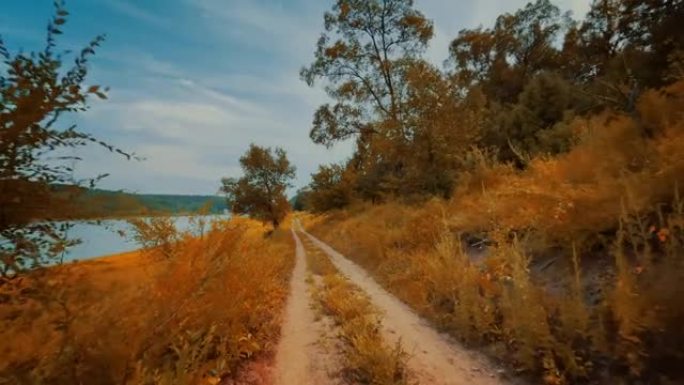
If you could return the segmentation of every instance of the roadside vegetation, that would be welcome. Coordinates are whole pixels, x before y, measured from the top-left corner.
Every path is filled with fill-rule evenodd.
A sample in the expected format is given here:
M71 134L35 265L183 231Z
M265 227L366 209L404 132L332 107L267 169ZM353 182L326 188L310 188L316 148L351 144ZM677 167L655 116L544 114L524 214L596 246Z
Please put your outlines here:
M279 334L281 309L287 294L287 284L293 261L292 241L289 232L277 231L268 239L263 238L263 225L250 220L237 218L229 221L216 222L199 237L179 233L171 226L149 224L138 234L156 246L143 251L36 271L22 278L16 293L4 293L0 305L0 322L3 332L0 371L0 384L217 384L222 380L239 378L241 368L255 360L269 360ZM157 237L154 229L164 229ZM161 217L150 221L166 221Z
M433 36L433 24L408 0L336 0L324 17L324 31L317 43L313 60L299 74L308 85L323 84L331 100L314 112L310 140L329 147L346 140L356 141L353 155L343 163L322 165L292 201L303 213L306 227L370 272L383 286L437 326L470 346L483 350L535 384L678 384L684 381L684 153L684 0L593 0L588 13L575 19L548 0L536 0L516 11L500 15L493 25L461 30L449 46L448 59L441 69L423 56ZM93 98L106 99L107 89L88 81L89 61L105 39L97 36L76 55L59 51L56 44L69 15L62 1L56 1L43 49L30 53L11 53L0 38L0 327L2 334L0 384L214 384L238 378L245 364L268 358L279 331L279 319L294 258L287 220L290 205L285 194L296 174L283 149L251 145L240 161L244 176L221 180L234 219L209 225L198 217L193 232L179 232L170 218L132 219L140 252L70 265L54 265L78 240L67 236L80 211L75 208L106 174L76 181L73 166L81 160L72 150L91 144L131 160L137 157L62 121L64 116L85 111ZM330 261L308 244L316 302L338 324L344 345L346 378L353 383L406 384L403 351L383 343L377 314L366 297L336 272ZM133 203L123 195L120 210Z
M96 175L84 180L74 177L74 165L82 160L73 150L92 144L131 160L137 158L78 128L64 123L64 117L88 110L92 98L106 99L106 88L89 83L89 61L105 39L98 35L77 54L59 50L57 42L69 15L62 0L58 0L47 28L45 47L39 51L11 53L0 37L0 225L0 358L0 384L100 384L179 385L211 384L239 380L242 372L265 376L257 370L240 370L256 360L269 360L280 330L280 315L294 258L290 234L278 229L289 207L283 193L294 172L281 149L272 152L254 146L243 160L247 201L229 200L234 212L249 214L274 225L269 238L264 238L264 224L240 217L208 224L202 216L191 219L192 229L181 233L169 217L135 218L129 220L141 251L67 265L59 264L65 252L80 241L69 236L74 221L84 218L139 213L140 203L132 196L93 189L105 175ZM153 206L195 207L207 213L212 207L195 199L170 199L147 195L147 203ZM249 170L265 174L253 184ZM266 197L258 194L264 189L269 191ZM264 201L274 203L264 209ZM75 64L65 65L71 57Z
M359 289L340 274L330 260L307 238L303 239L307 255L307 265L312 275L311 283L313 292L313 299L317 309L323 314L332 318L338 328L338 338L342 341L344 361L341 365L342 377L350 383L359 384L395 385L409 383L405 363L407 357L400 345L390 347L381 334L381 316L368 299Z
M636 106L641 111L657 108L656 120L643 119L662 134L654 138L643 138L635 133L633 119L615 113L575 121L586 130L580 142L564 155L534 158L524 171L482 157L471 171L462 173L460 185L449 199L436 199L410 204L400 199L375 205L363 202L307 219L311 231L366 268L392 292L440 327L472 346L478 346L524 373L542 377L548 383L613 383L618 378L630 384L646 379L652 383L673 384L684 378L678 363L683 358L681 329L684 268L684 202L682 198L684 134L682 116L682 82L660 91L645 93Z
M615 379L649 378L658 383L673 384L683 375L676 364L681 358L681 280L684 275L682 257L681 211L666 216L668 227L646 226L643 217L627 214L619 219L619 228L599 244L578 239L565 244L549 244L542 232L530 231L522 235L500 227L470 232L448 219L459 215L458 205L435 201L414 207L393 203L373 207L363 206L312 218L308 224L312 232L368 270L382 285L440 328L472 347L478 347L522 374L542 377L546 383L614 383ZM484 241L489 245L481 248L468 245Z
M336 104L322 106L314 115L311 139L328 147L341 140L355 139L357 146L351 159L341 164L323 165L294 201L312 214L305 220L307 228L372 273L380 283L436 325L470 345L486 351L531 380L549 384L678 383L684 379L681 323L684 268L683 201L684 179L684 87L682 59L684 37L677 25L684 14L684 3L596 0L584 19L574 20L548 0L535 0L519 10L499 16L493 26L462 30L452 41L445 69L438 69L421 57L432 35L432 24L407 0L358 2L339 0L325 16L325 37L319 40L315 61L301 72L305 82L325 81Z

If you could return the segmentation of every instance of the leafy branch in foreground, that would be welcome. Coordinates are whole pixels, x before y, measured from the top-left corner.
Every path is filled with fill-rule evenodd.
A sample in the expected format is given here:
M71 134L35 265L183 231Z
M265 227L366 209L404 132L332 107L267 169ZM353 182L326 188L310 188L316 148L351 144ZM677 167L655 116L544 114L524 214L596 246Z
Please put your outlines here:
M41 51L12 54L0 37L0 161L0 279L10 279L27 270L58 261L58 257L77 241L69 238L67 233L71 225L67 222L57 223L50 221L55 217L68 218L67 214L73 211L69 204L82 190L78 186L93 187L105 174L83 180L74 180L74 165L83 159L75 155L69 155L68 150L93 144L130 159L131 155L98 139L91 134L80 130L74 125L63 127L58 124L65 115L87 111L91 97L106 99L106 90L98 85L86 85L89 60L104 40L104 36L97 36L77 54L72 67L65 67L64 60L65 52L56 52L57 40L68 17L63 1L57 1L54 16L48 24L45 46ZM57 185L75 186L60 189L60 194L54 193Z

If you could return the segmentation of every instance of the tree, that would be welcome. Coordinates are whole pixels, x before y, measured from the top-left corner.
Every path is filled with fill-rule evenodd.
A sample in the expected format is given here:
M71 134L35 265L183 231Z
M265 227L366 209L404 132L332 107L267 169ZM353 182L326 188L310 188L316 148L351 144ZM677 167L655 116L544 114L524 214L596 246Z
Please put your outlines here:
M425 49L433 34L432 23L421 13L413 8L413 0L337 0L331 12L325 14L325 31L318 42L314 63L301 70L301 76L312 87L316 80L323 80L327 83L326 91L337 102L333 105L325 104L316 111L310 136L313 142L330 146L339 141L355 137L357 142L355 168L360 178L358 182L378 191L363 189L374 195L396 194L401 185L406 165L403 158L409 150L414 134L407 122L407 88L403 79L413 63Z
M484 136L484 141L489 145L497 148L501 161L514 161L520 166L525 166L526 158L532 156L549 154L554 155L569 150L574 138L567 125L562 123L572 120L575 111L581 110L584 105L588 104L574 86L554 72L544 72L537 75L527 82L516 103L508 106L500 111Z
M519 70L523 79L527 79L544 69L553 68L557 65L558 50L554 47L554 43L559 34L566 27L567 17L561 15L560 9L548 0L538 0L533 3L528 3L524 8L519 10L514 15L503 15L498 18L495 28L499 34L509 31L513 36L513 42L510 46L514 64Z
M450 46L451 60L454 69L452 76L463 94L467 95L476 88L484 92L490 117L484 127L479 145L494 149L502 161L514 162L522 168L531 156L564 152L572 145L574 138L565 122L574 115L595 111L604 104L597 103L599 93L593 79L604 73L622 45L619 35L619 13L621 0L596 0L586 20L579 25L548 0L536 0L518 11L499 16L494 26L488 29L462 30ZM614 104L623 102L611 97Z
M333 106L326 104L320 107L315 114L310 137L314 142L330 146L336 141L364 134L369 138L376 134L392 140L406 140L411 136L403 124L403 104L405 93L400 78L408 58L414 58L424 50L433 34L432 23L425 18L423 14L413 8L413 0L337 0L331 12L325 14L325 32L318 41L314 62L307 68L301 69L301 76L311 87L318 78L328 82L327 93L338 102ZM386 122L381 128L377 122Z
M451 64L455 66L455 76L462 86L467 87L487 81L495 64L496 61L505 61L505 56L497 48L497 37L493 31L488 29L484 31L481 27L473 30L464 29L460 31L457 37L451 42L449 47Z
M56 262L65 249L77 242L66 235L71 225L67 222L55 223L53 215L69 218L67 206L82 190L77 186L84 185L92 187L102 176L80 181L73 179L73 164L80 160L77 156L68 156L65 150L95 143L130 159L128 154L111 146L74 126L60 127L61 118L66 114L86 111L91 96L106 99L105 90L96 85L85 86L88 61L103 41L103 36L96 37L78 54L72 67L63 67L65 52L56 52L56 40L68 15L63 3L57 1L54 18L48 23L45 49L39 52L11 54L0 37L0 133L0 279L6 281L29 269ZM56 185L67 185L72 187L62 187L59 194L55 194Z
M353 198L354 190L354 179L351 170L347 167L337 164L330 165L320 165L318 171L311 175L312 178L306 198L307 203L310 209L315 212L320 212L342 208L350 204Z
M636 55L632 55L627 59L632 63L636 62L640 64L637 68L632 69L633 74L638 80L642 87L660 87L669 83L673 80L669 75L672 66L684 49L684 30L681 25L684 15L684 0L621 0L620 31L628 42L626 49L636 51Z
M559 64L559 50L554 46L561 31L571 25L569 17L561 14L560 10L548 0L537 0L512 14L508 13L498 17L495 26L490 29L461 30L450 46L450 59L455 68L455 76L467 87L477 84L483 89L488 97L503 103L514 102L528 80L541 71L556 68Z
M295 167L291 166L284 150L278 147L274 150L257 146L252 144L246 154L239 159L245 176L238 179L232 178L224 178L222 190L227 196L228 203L234 214L246 214L253 218L271 223L276 229L290 208L285 192L287 188L291 186L290 182L295 176Z
M290 204L293 210L298 211L305 211L308 206L309 196L311 192L307 186L298 190L295 194L295 196L290 199Z
M588 92L596 97L598 105L624 111L632 114L636 113L636 103L642 91L648 88L662 87L673 80L673 71L684 49L684 34L680 25L684 17L684 0L595 0L586 18L582 23L577 37L579 41L572 60L585 63L582 77L588 84Z
M587 67L585 76L588 78L594 78L600 76L604 76L608 68L609 62L617 56L620 50L625 44L625 36L620 32L622 0L599 0L594 1L579 31L582 42L582 52L578 59L583 61Z
M465 96L461 95L459 87L454 85L451 78L444 75L439 69L423 60L415 60L402 80L405 82L407 91L406 112L406 123L413 134L410 151L403 156L407 165L402 185L402 195L413 195L428 194L449 197L455 184L455 175L460 163L460 157L479 136L483 119L482 115L485 110L485 101L481 94L474 90Z

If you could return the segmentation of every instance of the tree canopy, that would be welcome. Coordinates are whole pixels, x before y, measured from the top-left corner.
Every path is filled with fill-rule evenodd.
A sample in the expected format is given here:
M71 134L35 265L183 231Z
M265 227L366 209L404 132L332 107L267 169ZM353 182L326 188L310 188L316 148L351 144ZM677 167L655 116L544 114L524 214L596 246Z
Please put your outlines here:
M291 181L295 176L295 167L291 165L284 150L280 148L271 149L262 147L252 144L246 154L240 158L240 163L245 176L238 179L234 178L223 178L222 190L227 196L228 204L234 214L246 214L253 218L266 222L270 222L274 228L278 227L290 208L286 195L286 189L291 186Z
M433 34L432 23L408 0L338 1L325 16L325 30L318 42L314 62L300 72L302 77L309 85L321 80L335 103L322 105L314 114L311 140L329 147L338 141L356 139L356 148L351 158L343 165L321 168L313 177L308 196L315 198L329 196L336 203L328 205L331 209L357 198L374 202L395 197L434 196L448 197L476 158L483 154L489 159L524 170L534 157L557 155L571 150L580 138L570 122L577 118L586 117L608 110L626 114L640 122L637 100L647 90L664 86L684 77L684 30L677 25L684 17L684 1L595 0L584 19L577 20L548 0L535 0L516 11L500 15L493 25L461 30L451 43L445 70L426 62L422 55ZM654 134L648 125L636 124L646 138Z
M432 23L425 18L423 14L413 8L413 0L337 0L331 12L325 13L325 31L318 42L314 63L301 70L301 76L309 85L313 85L315 80L320 79L327 81L327 92L337 102L333 106L326 104L320 107L315 114L311 137L314 142L329 145L338 140L343 140L355 135L376 134L391 138L406 139L409 134L403 124L405 92L400 78L411 58L417 57L426 47L433 34ZM374 124L378 117L393 123L383 128Z

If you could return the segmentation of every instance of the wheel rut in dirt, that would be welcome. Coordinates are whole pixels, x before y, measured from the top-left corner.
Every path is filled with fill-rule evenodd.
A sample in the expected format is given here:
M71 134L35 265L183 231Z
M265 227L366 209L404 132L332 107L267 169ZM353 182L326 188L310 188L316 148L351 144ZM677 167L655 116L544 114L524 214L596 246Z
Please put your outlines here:
M327 353L320 344L323 334L322 325L316 322L310 299L306 277L306 265L305 250L297 234L292 232L296 247L296 258L290 284L290 293L286 307L284 319L281 329L281 337L276 354L274 377L274 384L279 385L333 385L337 383L330 377L326 363Z
M400 342L403 348L409 355L407 365L413 379L422 385L499 385L512 383L500 377L496 367L484 357L462 347L437 332L406 305L384 289L360 267L317 238L308 233L296 221L295 229L303 234L325 253L343 275L367 294L373 304L384 315L382 325L384 337L390 343Z

